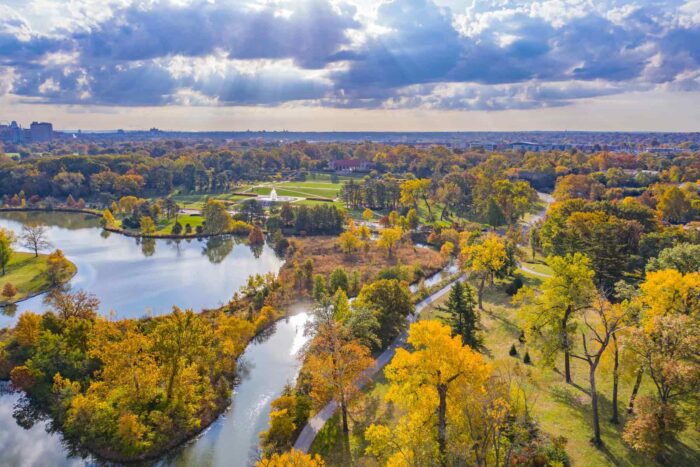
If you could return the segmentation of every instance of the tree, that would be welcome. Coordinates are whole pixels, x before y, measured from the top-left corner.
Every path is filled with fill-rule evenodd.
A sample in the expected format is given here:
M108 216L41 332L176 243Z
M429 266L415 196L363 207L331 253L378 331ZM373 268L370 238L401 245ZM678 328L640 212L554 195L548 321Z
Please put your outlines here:
M13 284L8 282L4 286L2 290L2 295L5 299L9 300L13 298L17 293L17 289Z
M420 220L415 208L410 208L406 216L406 225L408 229L413 231L413 230L417 229L420 224Z
M347 230L340 234L338 241L342 252L349 255L353 254L357 252L361 249L363 242L358 238L354 232Z
M446 305L440 309L449 314L449 323L454 334L461 336L462 343L476 349L480 344L480 339L477 334L478 330L478 317L474 308L473 293L471 287L458 280L452 287L449 294Z
M418 212L418 200L421 199L425 202L429 214L429 218L433 219L431 208L428 198L430 187L433 182L429 179L414 179L412 180L407 180L401 184L400 188L401 192L400 197L400 202L405 206L410 207L412 206Z
M577 253L563 257L551 256L547 261L553 272L552 276L545 279L540 288L542 294L536 295L532 289L525 287L520 290L514 300L525 304L521 312L524 319L528 324L531 334L543 343L542 349L546 360L551 361L558 352L564 352L565 379L567 383L571 383L570 357L572 346L571 334L576 330L573 321L577 314L590 307L595 293L595 287L593 283L594 274L590 267L590 262L586 256Z
M221 201L212 199L209 199L202 211L202 214L204 218L204 231L208 234L219 234L226 233L230 230L233 221L229 213L227 212L225 204Z
M294 211L289 203L283 203L280 212L280 216L285 226L291 226L294 222Z
M653 258L647 263L646 268L647 272L668 269L673 269L683 274L700 271L700 244L681 243L672 247L662 250L657 258Z
M663 219L673 223L679 223L684 222L687 218L691 209L690 201L686 199L684 192L676 186L671 186L662 193L657 204L657 208Z
M383 346L387 346L404 328L406 323L406 318L414 309L410 291L406 285L395 279L381 279L363 287L353 304L353 308L365 307L372 310L380 325L378 333Z
M392 257L393 255L395 245L400 241L401 237L401 233L399 229L393 228L386 228L381 231L380 236L377 242L379 247L386 250L389 257Z
M55 285L63 281L72 269L72 265L64 255L62 250L58 249L48 255L46 262L46 273L51 283Z
M37 225L27 224L22 227L22 233L21 238L23 241L23 246L34 251L36 257L38 257L38 252L49 247L50 244L46 237L47 233L46 227L42 225Z
M341 323L336 320L334 307L327 298L320 302L314 311L314 337L307 350L305 370L310 377L311 389L311 396L318 406L322 406L332 400L336 401L341 412L343 433L347 436L349 432L348 419L348 404L361 393L360 387L365 371L374 364L369 348L350 338L347 328Z
M479 309L483 310L483 294L488 278L492 284L496 274L506 264L507 254L505 243L496 234L490 234L486 236L482 242L475 245L466 245L462 248L461 255L464 266L473 278L477 280L477 293Z
M362 214L363 219L367 222L370 222L374 216L374 214L371 209L367 208L365 208Z
M205 355L207 346L210 341L210 337L202 318L190 309L183 311L177 307L173 307L173 312L163 317L153 331L154 350L161 363L166 380L166 402L171 402L176 386L179 388L178 380L183 372L199 356Z
M330 278L330 283L329 292L334 294L338 289L340 289L347 293L349 289L349 280L348 276L346 272L342 267L338 267L331 273Z
M408 444L405 451L401 449L390 457L389 465L396 465L400 462L410 465L425 465L437 462L442 465L450 465L450 451L459 449L456 445L464 446L464 438L460 438L460 409L464 404L464 397L484 390L490 374L489 367L480 355L462 344L459 337L451 337L451 329L436 321L419 321L411 326L407 340L413 350L398 348L391 362L384 370L390 385L386 398L406 414L399 421L397 429L392 434L386 426L372 424L364 434L370 445L367 452L379 454L391 448L390 437L396 437L397 444L402 445L406 440L418 444L418 450Z
M140 230L142 234L148 235L152 234L156 231L156 227L153 219L149 216L142 216L140 219Z
M624 439L636 449L650 455L658 454L666 441L683 428L684 424L679 418L676 406L679 401L687 401L695 394L700 383L700 363L697 359L700 349L700 326L696 317L679 314L654 315L643 321L643 326L634 329L625 341L626 348L634 355L646 374L652 379L656 394L654 399L640 398L634 418L625 425Z
M58 317L64 320L68 320L70 318L74 318L88 320L95 320L100 303L99 299L94 295L81 290L73 293L56 291L46 296L45 301L53 310Z
M453 253L455 249L455 244L449 241L447 241L441 246L440 250L440 254L445 258L449 258Z
M593 441L596 446L602 446L599 416L598 399L596 380L596 373L602 357L608 346L615 335L620 329L625 320L625 307L618 305L611 305L604 297L600 295L597 306L593 308L595 312L594 321L586 319L586 314L582 317L586 327L581 331L582 347L578 352L571 352L571 356L587 363L589 370L589 381L591 393L591 403L593 418L594 435Z
M24 347L32 347L36 346L40 338L42 317L40 315L30 312L23 312L20 316L18 321L14 329L14 335L18 344Z
M103 227L110 228L114 228L116 225L116 221L113 214L112 213L109 209L105 209L103 212L102 218L101 222Z
M292 449L292 450L281 454L275 453L270 457L261 459L256 465L256 467L323 467L326 465L319 455L312 456L297 450Z
M15 236L13 232L6 229L0 228L0 266L2 269L2 274L5 275L6 271L6 267L8 266L14 252L12 247L15 241Z

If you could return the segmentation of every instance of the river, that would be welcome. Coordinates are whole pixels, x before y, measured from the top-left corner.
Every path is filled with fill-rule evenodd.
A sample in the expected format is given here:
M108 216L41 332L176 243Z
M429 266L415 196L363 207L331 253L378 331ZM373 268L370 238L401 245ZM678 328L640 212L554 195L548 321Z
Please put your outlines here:
M0 213L0 226L19 233L22 223L29 221L41 222L49 227L48 236L54 247L63 249L67 257L78 265L78 272L69 285L95 293L101 300L101 313L112 313L118 317L137 317L149 314L167 314L172 304L197 309L216 306L227 301L235 290L244 284L249 274L277 271L283 262L267 246L256 252L230 238L201 241L174 241L156 240L147 245L119 234L105 235L92 218L74 214L42 213ZM281 320L247 347L239 362L240 383L236 385L230 408L198 437L170 453L156 464L160 466L224 466L243 467L251 464L257 457L259 433L267 427L271 401L280 395L285 385L294 381L300 365L298 355L306 340L303 330L309 318L308 307L300 306L288 318ZM0 386L0 466L79 466L96 464L92 459L72 455L56 432L50 432L50 423L29 412L20 394L9 391L6 385ZM0 316L0 326L12 325L21 311L28 309L38 311L44 308L41 296L21 303L11 316Z

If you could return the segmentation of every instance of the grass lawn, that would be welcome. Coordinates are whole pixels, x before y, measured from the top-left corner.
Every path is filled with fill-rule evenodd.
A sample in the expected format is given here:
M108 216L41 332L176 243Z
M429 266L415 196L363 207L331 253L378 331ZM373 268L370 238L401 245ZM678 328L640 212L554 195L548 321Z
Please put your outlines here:
M10 262L6 269L6 274L0 277L0 292L6 283L11 283L18 289L18 293L9 301L4 297L0 296L0 304L5 304L15 302L27 297L47 290L51 288L48 278L45 273L47 255L40 254L39 257L35 257L34 253L15 252L10 260ZM77 270L75 265L71 263L71 272L69 277L73 276Z
M598 371L601 427L604 449L597 449L589 441L592 436L592 419L587 364L574 359L572 363L573 385L566 384L560 370L563 366L562 357L557 359L553 368L541 362L536 343L519 344L520 330L516 307L511 304L510 298L504 291L504 284L497 283L496 287L487 291L484 298L485 311L481 313L485 357L497 367L513 368L516 364L527 371L532 394L530 402L533 406L534 415L544 432L567 438L566 450L573 466L649 466L662 465L644 457L627 447L621 436L626 407L633 383L629 378L621 378L619 396L620 412L623 422L620 426L610 423L612 378L609 365L605 362ZM388 385L382 376L369 387L365 399L357 404L353 411L349 451L342 449L342 435L337 416L324 428L312 447L313 452L321 453L330 465L347 465L350 458L359 465L375 465L372 459L363 455L365 444L363 432L370 423L395 423L398 417L383 399ZM700 466L700 433L690 426L670 446L664 466ZM444 314L434 308L442 303L443 299L421 313L421 319L444 319ZM523 272L526 285L537 286L542 278ZM643 383L640 394L649 394L654 390L648 377ZM527 350L535 364L525 366L521 360ZM508 353L513 343L518 350L518 357L510 357Z
M523 248L526 253L525 258L521 261L522 265L532 270L542 274L551 275L553 272L551 268L547 264L545 258L537 252L534 259L532 258L530 248Z
M204 221L203 216L194 214L182 214L178 216L178 221L183 227L183 234L185 231L185 225L190 224L192 227L192 232L195 232L197 227L202 225ZM172 234L172 229L175 223L175 218L170 219L162 219L158 222L157 226L156 234Z

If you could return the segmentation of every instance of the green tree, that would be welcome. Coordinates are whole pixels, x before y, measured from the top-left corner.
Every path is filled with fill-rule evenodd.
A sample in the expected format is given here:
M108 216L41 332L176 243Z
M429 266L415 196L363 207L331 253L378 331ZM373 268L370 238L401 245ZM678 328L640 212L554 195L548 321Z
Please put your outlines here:
M227 212L225 204L221 201L217 200L209 199L202 211L202 214L204 218L204 231L208 234L221 234L230 231L233 221L229 213Z
M594 274L590 266L590 261L584 254L576 253L562 257L550 256L547 261L553 272L551 276L543 281L538 295L530 287L523 287L515 297L515 301L525 304L521 311L523 318L528 325L532 336L543 343L542 349L546 360L551 360L559 351L564 353L565 378L567 383L571 383L570 355L572 348L572 334L575 330L574 320L579 313L589 308L595 295Z
M153 219L149 216L142 216L140 219L140 227L141 233L147 235L152 234L156 231L156 227Z
M347 294L349 290L349 279L347 274L344 268L338 267L331 273L330 277L329 292L334 293L339 289L343 290Z
M477 348L481 343L478 333L478 316L475 307L472 290L470 286L458 280L451 288L446 304L439 309L449 314L449 322L454 334L461 336L463 344L468 345L473 348Z
M6 229L0 228L0 266L2 269L2 274L5 275L7 267L12 257L14 251L13 249L13 245L15 241L15 236L13 232Z
M364 286L353 304L353 308L358 307L365 307L372 310L380 325L378 334L383 346L387 346L406 326L406 317L413 312L414 306L412 302L410 292L405 284L394 279L383 279Z

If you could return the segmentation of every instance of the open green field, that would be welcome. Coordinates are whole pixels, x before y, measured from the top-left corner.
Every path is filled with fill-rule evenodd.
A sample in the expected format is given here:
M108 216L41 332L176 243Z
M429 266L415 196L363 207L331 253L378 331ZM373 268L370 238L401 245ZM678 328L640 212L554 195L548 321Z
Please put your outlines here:
M204 221L203 216L195 214L182 214L178 216L177 220L183 227L183 234L185 231L185 226L189 224L192 228L192 232L195 232L197 227L202 225ZM177 219L173 218L171 219L160 219L156 226L156 234L164 234L168 235L172 233L172 229Z
M573 385L566 384L561 370L562 358L557 359L553 368L542 363L535 343L519 344L520 329L517 310L504 290L505 283L497 283L493 289L487 291L484 298L485 311L480 314L485 347L483 351L484 357L493 362L494 368L512 371L516 366L525 371L530 389L534 415L544 432L567 439L566 450L573 466L693 466L700 465L700 433L691 425L670 446L663 464L646 458L629 448L623 441L621 435L626 413L625 408L634 382L623 376L620 382L619 405L622 422L619 426L610 422L612 378L609 363L605 362L598 372L601 429L604 446L601 450L590 443L592 435L592 417L587 364L572 359ZM354 464L374 465L371 459L363 456L366 445L363 432L372 423L394 424L398 418L393 408L383 400L388 386L383 374L366 390L366 397L353 407L349 454L342 449L342 433L337 415L321 432L312 446L312 451L321 454L329 465L348 465L351 457ZM420 314L422 319L445 319L444 314L436 309L446 299L447 295ZM523 272L526 284L535 287L540 283L541 278ZM650 393L654 390L648 378L643 382L640 394ZM526 365L521 361L526 351L530 354L534 365ZM511 357L508 353L512 344L518 349L518 357Z
M9 300L4 297L0 296L0 304L5 304L19 301L29 296L46 291L52 287L45 273L46 269L46 262L48 255L40 254L39 257L35 257L34 253L15 252L10 260L9 265L7 266L5 275L0 275L0 292L7 282L13 284L18 290L17 294ZM75 265L71 263L72 270L69 277L73 276L77 270Z

